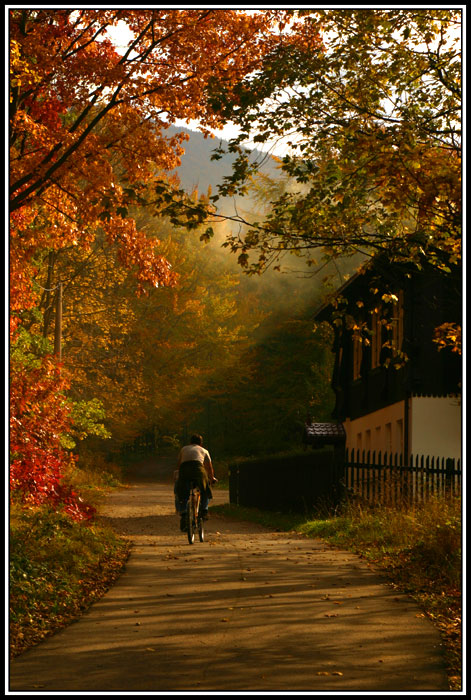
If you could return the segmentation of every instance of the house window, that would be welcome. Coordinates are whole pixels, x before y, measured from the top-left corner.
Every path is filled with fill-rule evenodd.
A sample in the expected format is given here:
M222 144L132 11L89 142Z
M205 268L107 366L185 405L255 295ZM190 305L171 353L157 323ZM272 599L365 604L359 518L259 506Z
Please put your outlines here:
M366 450L370 450L371 448L371 429L370 431L369 429L365 431L365 448Z
M398 300L394 302L393 307L392 330L392 346L394 354L398 353L402 350L403 336L404 308L403 307L403 291L401 290L398 295Z
M371 366L373 369L380 366L381 351L383 346L383 329L386 325L389 331L387 335L389 340L388 344L391 348L394 355L401 352L403 341L404 309L403 306L403 292L402 290L396 295L388 295L392 301L392 305L385 313L382 306L375 309L372 314L372 321L371 330L372 334L371 349Z
M362 449L362 433L360 432L361 433L357 433L356 442L357 451Z
M371 367L374 369L380 365L380 357L382 345L382 335L381 312L381 308L372 312L372 327L371 356Z
M361 374L361 367L363 351L363 345L360 336L354 332L353 337L353 379L355 380L360 378Z

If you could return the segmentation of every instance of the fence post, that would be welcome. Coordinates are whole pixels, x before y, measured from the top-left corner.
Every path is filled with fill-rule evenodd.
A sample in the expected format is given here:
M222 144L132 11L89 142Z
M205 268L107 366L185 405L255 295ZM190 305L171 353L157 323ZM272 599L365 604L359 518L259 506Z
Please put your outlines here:
M360 460L359 451L358 449L354 452L355 474L355 482L360 486L361 497L365 496L364 495L363 490L363 484L364 480L363 478L364 474L364 470L360 464Z
M350 485L350 475L351 471L350 466L349 449L345 448L345 483L347 490L349 489Z
M446 458L445 475L445 492L453 492L453 478L454 472L455 460L451 458Z
M388 468L385 474L385 488L387 495L387 499L390 505L395 505L395 490L393 486L394 478L394 453L390 452L388 458Z

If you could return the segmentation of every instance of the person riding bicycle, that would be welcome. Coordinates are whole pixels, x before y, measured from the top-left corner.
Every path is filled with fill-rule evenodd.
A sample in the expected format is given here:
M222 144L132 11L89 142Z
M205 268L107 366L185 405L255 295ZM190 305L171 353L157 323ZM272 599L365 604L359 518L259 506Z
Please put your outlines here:
M203 446L203 439L201 435L193 434L190 440L190 444L182 447L179 454L177 466L178 470L178 477L174 489L176 497L176 507L181 517L180 528L183 532L186 528L186 521L187 507L192 480L196 482L201 492L201 514L204 520L208 518L208 503L212 497L210 485L217 482L209 452Z

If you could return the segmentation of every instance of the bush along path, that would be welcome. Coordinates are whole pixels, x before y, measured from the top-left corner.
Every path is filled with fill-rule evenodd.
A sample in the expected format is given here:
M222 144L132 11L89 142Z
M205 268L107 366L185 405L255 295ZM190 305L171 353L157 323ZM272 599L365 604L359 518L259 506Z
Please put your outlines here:
M86 611L78 621L10 662L10 690L141 691L299 691L441 691L449 689L440 635L411 598L389 587L367 562L343 549L335 549L318 539L216 514L228 495L216 490L212 517L208 523L205 543L189 544L178 526L171 485L143 480L110 495L100 511L100 520L133 544L125 570L108 592Z

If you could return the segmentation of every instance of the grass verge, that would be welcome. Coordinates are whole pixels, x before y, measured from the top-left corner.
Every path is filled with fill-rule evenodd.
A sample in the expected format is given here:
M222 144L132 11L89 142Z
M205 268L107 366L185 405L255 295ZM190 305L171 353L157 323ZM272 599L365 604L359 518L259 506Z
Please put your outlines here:
M302 515L271 512L231 505L212 506L211 510L223 515L256 522L279 531L294 531L309 537L319 537L333 546L351 551L368 560L387 580L391 586L413 597L427 617L437 626L443 641L450 691L461 690L462 676L461 617L461 500L432 499L424 505L406 508L373 507L350 502L333 514L314 515L308 518Z
M9 591L10 595L10 658L15 657L81 616L88 607L108 590L121 573L130 552L130 543L116 535L110 528L99 522L76 522L63 512L43 506L25 506L12 497L10 504L10 539L9 543L10 573ZM106 464L107 469L99 469L100 464L78 470L66 478L88 503L97 506L111 488L120 485L120 473Z
M120 574L129 554L130 544L102 525L73 521L65 514L42 507L26 508L12 504L10 515L10 656L13 658L79 617L91 604L105 593Z

